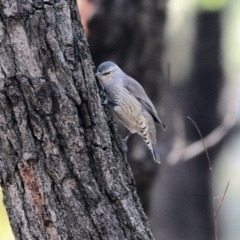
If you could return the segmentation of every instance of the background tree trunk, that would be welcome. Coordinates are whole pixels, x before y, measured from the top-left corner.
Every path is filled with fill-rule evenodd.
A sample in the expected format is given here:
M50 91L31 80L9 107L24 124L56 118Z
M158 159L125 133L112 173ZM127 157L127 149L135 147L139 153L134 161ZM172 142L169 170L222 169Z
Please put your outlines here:
M114 124L109 114L108 108L102 109L97 86L93 77L92 63L85 37L81 27L75 1L48 1L0 0L0 181L4 195L4 201L16 239L122 239L153 239L151 232L137 195L132 174L123 152L120 142L116 137Z
M186 162L179 162L176 166L166 165L158 178L159 182L161 178L161 184L155 184L153 191L152 212L151 225L154 233L159 239L174 240L191 240L214 239L214 234L213 207L212 178L206 154L203 150L202 154L195 156ZM172 88L172 92L175 100L173 110L178 113L172 116L173 121L177 120L183 123L184 127L185 136L180 136L188 142L193 142L198 141L200 137L196 128L185 116L189 116L195 121L204 137L213 131L220 123L218 111L218 103L223 85L223 80L220 53L220 46L221 32L220 21L221 11L216 12L202 12L197 14L196 29L196 39L193 50L193 67L192 72L188 78L184 83ZM220 149L220 144L208 150L212 165L216 155ZM168 95L165 102L170 109L173 103Z

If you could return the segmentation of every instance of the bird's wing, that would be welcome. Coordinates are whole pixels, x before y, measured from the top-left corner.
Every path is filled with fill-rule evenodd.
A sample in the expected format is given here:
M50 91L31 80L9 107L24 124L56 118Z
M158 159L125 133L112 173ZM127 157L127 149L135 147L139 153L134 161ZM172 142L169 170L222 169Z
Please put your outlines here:
M134 79L126 75L122 78L124 87L141 103L142 107L144 107L152 116L155 122L161 125L165 131L166 127L165 126L160 119L156 111L156 110L151 101L148 97L145 91L141 85Z

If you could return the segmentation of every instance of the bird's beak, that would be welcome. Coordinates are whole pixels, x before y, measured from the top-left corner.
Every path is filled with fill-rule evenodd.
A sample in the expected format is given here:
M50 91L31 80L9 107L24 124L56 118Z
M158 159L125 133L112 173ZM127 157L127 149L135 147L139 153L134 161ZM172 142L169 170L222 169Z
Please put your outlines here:
M98 77L100 73L99 72L95 73L94 77L95 76L96 77Z

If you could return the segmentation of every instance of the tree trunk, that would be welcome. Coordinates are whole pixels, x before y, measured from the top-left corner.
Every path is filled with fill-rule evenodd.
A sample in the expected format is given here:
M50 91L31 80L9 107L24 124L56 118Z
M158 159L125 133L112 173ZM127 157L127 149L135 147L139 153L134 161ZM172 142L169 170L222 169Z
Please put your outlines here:
M75 1L50 1L0 0L0 181L4 195L4 202L8 212L12 228L16 239L115 239L153 239L151 232L137 195L133 177L119 140L116 136L116 130L107 108L103 109L96 82L93 76L93 67L86 40L81 26Z

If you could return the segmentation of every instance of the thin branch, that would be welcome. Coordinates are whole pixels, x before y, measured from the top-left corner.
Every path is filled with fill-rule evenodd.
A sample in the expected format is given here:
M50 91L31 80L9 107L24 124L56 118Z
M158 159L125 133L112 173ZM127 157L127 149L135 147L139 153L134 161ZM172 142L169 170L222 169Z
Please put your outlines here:
M208 153L207 148L205 144L205 142L200 130L195 122L192 118L188 116L187 118L193 123L199 134L201 138L201 140L198 140L202 142L203 148L206 154L209 166L209 170L211 171L211 179L212 177L212 168L210 158Z
M225 189L224 194L218 207L215 213L214 217L217 218L218 213L221 207L226 195L230 182L229 180Z
M201 138L201 141L203 145L204 150L206 154L209 166L210 173L211 179L211 192L213 192L213 184L212 167L211 162L206 146L200 130L195 122L192 118L188 116L187 118L193 123L199 134ZM220 209L225 198L230 182L229 180L228 183L225 189L223 196L219 205L216 211L214 211L214 224L215 240L218 240L217 223L217 216ZM213 203L213 209L214 207L214 198L212 199Z
M198 132L200 136L204 151L205 151L207 158L209 166L211 181L211 193L213 193L213 182L212 167L210 158L205 144L204 139L201 132L199 128L195 122L192 118L188 116L187 118L193 123ZM214 200L212 197L212 203L214 219L214 228L215 240L218 240L217 229L217 221L215 217L214 206ZM213 194L212 195L213 197Z
M228 189L230 181L229 181L225 189L224 194L222 198L219 206L218 207L216 212L214 212L214 220L215 236L215 240L218 240L218 234L217 230L218 228L217 215L221 207L223 202L226 195L226 193Z

